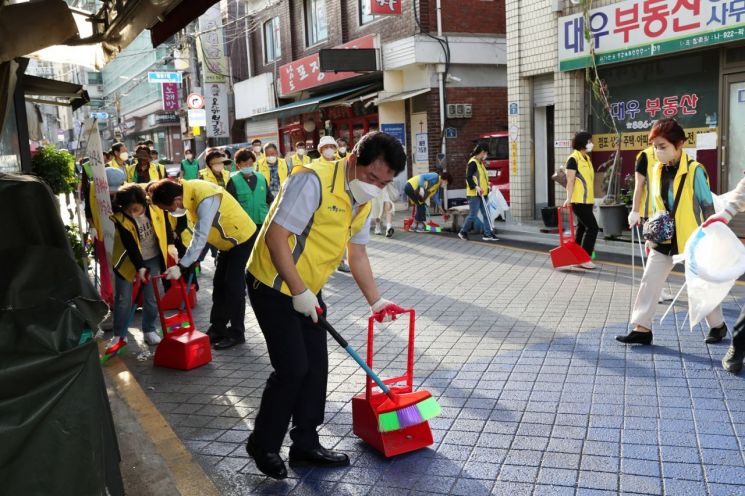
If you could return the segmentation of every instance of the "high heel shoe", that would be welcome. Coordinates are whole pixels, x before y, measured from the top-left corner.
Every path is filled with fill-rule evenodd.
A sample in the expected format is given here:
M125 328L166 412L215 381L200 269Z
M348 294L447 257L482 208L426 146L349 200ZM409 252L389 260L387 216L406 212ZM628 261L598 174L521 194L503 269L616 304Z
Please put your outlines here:
M640 344L647 345L651 344L653 339L653 335L651 331L647 332L632 331L626 335L620 335L616 336L616 340L623 343L628 344Z

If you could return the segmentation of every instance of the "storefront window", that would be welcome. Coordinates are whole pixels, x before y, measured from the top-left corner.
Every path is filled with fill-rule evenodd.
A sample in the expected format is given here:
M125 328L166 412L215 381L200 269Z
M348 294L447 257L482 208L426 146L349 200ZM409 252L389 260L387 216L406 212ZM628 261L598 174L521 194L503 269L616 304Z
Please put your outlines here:
M5 173L15 173L20 172L20 150L18 138L14 105L10 103L7 114L0 133L0 172Z
M326 0L305 0L306 25L307 45L311 46L326 40L328 36L326 10Z

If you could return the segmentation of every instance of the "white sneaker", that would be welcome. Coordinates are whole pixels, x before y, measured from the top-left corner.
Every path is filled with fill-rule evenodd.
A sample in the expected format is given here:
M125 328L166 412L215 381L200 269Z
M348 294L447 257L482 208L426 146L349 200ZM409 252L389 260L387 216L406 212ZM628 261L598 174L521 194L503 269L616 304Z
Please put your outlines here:
M150 332L148 332L144 333L144 338L145 342L149 345L156 345L160 343L162 339L158 333L154 331Z
M374 231L374 234L377 235L382 235L382 232L380 228L378 227L376 227Z
M596 269L598 267L591 261L584 263L579 265L579 267L590 270Z
M665 288L663 288L660 297L658 301L659 303L663 303L667 301L672 301L674 297L672 293Z

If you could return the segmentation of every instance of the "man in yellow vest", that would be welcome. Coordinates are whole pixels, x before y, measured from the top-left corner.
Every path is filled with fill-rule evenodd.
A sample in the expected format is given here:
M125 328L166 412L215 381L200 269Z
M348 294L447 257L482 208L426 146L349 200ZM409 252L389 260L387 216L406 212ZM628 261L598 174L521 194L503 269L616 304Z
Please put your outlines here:
M114 167L119 169L126 173L127 171L127 162L129 158L129 154L127 149L124 143L119 142L112 145L111 151L113 156L112 160L106 164L109 167Z
M136 152L136 161L134 164L127 166L127 182L140 183L147 183L165 178L166 174L163 166L152 162L151 159L150 149L145 146L139 146Z
M181 278L181 271L190 267L198 261L207 243L220 250L216 260L212 294L213 304L210 316L211 326L207 332L216 349L226 349L245 342L245 287L244 271L255 240L256 226L237 201L222 188L214 184L199 180L185 181L178 183L166 179L158 182L149 189L153 203L177 217L187 215L195 226L191 241L179 263L166 271L169 279Z
M393 303L382 298L375 282L366 250L370 235L370 203L407 163L402 145L387 133L371 132L361 139L347 160L331 162L317 161L294 172L284 185L279 196L273 203L249 261L247 279L251 303L265 338L274 372L269 377L255 422L255 427L248 439L246 449L263 473L277 479L286 478L287 471L279 452L289 425L292 420L290 458L291 465L344 466L349 464L348 455L323 448L316 429L323 423L328 371L327 339L324 330L316 324L319 312L326 312L320 292L337 267L346 247L352 273L372 312L381 319L395 314L399 309Z
M307 151L305 142L301 141L296 143L295 148L295 153L291 157L291 164L293 171L297 167L310 164L311 160L309 156L307 155Z
M285 159L279 158L277 146L273 143L267 143L264 147L264 152L261 156L254 154L257 158L256 166L256 170L264 176L269 187L270 192L274 197L278 194L282 183L286 180L290 172L290 170Z

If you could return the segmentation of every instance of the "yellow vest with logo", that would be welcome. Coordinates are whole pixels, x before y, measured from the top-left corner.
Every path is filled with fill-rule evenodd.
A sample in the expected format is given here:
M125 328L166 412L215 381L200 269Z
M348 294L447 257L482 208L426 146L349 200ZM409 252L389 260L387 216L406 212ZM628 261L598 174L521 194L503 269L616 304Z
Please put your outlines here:
M640 217L645 218L650 218L652 210L649 191L649 187L650 183L649 179L652 169L657 161L654 151L654 146L649 146L649 147L640 152L636 155L636 163L642 155L646 155L647 165L647 177L644 189L642 190L640 200Z
M291 156L291 162L293 173L295 169L296 168L305 165L307 165L311 163L311 159L310 158L307 154L302 157L302 159L296 154L295 154Z
M591 162L589 158L584 156L580 151L574 150L570 156L575 159L578 167L576 174L573 192L570 203L590 204L594 204L594 177L595 173Z
M137 269L132 262L126 250L119 234L118 230L115 230L114 244L112 254L112 262L114 270L127 281L134 281L137 272ZM167 250L166 219L165 212L156 206L149 206L150 219L155 233L163 265L167 259ZM117 212L111 216L111 220L116 224L120 225L133 236L140 251L141 247L136 221L128 215L123 212Z
M328 162L315 161L305 168L300 169L292 174L305 173L316 174L321 183L321 199L320 204L302 235L291 235L288 239L288 244L300 276L307 288L315 294L319 293L329 278L338 267L350 239L362 229L371 211L371 201L359 206L356 216L352 211L352 199L345 187L346 161ZM261 230L248 264L248 270L258 281L287 295L292 295L287 285L278 273L272 261L265 239L267 230L280 202L284 189L282 189L273 203Z
M256 232L256 225L245 212L235 198L218 185L201 180L181 181L183 189L183 205L192 224L196 224L198 217L197 210L200 203L206 198L214 196L220 196L220 204L218 213L208 233L207 242L222 251L228 251L235 246L248 240Z
M265 156L257 162L256 171L263 174L267 182L267 185L271 185L271 181L269 165ZM280 181L280 185L284 183L289 173L287 163L285 159L279 158L278 159L276 164Z
M212 170L208 167L207 167L199 171L199 178L206 181L216 185L220 186L217 178ZM226 186L230 178L230 174L227 170L223 169L221 172L223 183L222 187Z
M158 164L150 163L149 167L149 171L150 181L156 181L162 179L166 177L165 169L162 165ZM127 177L127 182L136 182L137 164L133 164L126 167Z
M111 167L116 168L120 170L126 174L128 173L126 163L123 165L119 165L119 163L115 160L117 159L113 159L105 165L108 167Z
M699 163L689 158L686 152L682 152L679 167L673 182L673 199L676 196L681 179L685 174L685 182L675 212L675 229L678 248L678 253L683 253L687 241L693 233L705 219L703 213L696 203L694 190L696 170L700 168L706 173L705 167ZM650 181L650 192L653 199L652 204L652 214L667 210L663 201L661 186L661 176L664 165L657 162L648 177Z
M477 186L479 186L485 194L489 192L489 185L488 176L485 164L481 161L476 158L477 157L473 157L468 162L469 166L471 162L475 163L477 167L477 171L478 181ZM466 181L466 191L467 197L477 196L477 192L475 188L471 188L468 184L468 181Z
M441 179L438 175L438 180L429 186L426 190L425 197L423 201L425 201L434 195L439 189L441 185ZM407 181L412 187L417 194L420 187L424 187L426 185L421 184L421 175L416 175L418 176L414 176Z

